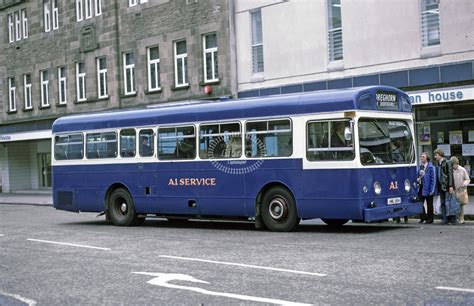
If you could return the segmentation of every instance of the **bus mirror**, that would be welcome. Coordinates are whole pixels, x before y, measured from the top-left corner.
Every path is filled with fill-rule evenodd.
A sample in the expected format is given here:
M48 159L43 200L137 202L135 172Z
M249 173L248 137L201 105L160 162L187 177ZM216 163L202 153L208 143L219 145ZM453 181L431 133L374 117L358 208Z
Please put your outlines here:
M344 137L346 141L348 141L352 140L352 131L350 127L345 127L344 132Z

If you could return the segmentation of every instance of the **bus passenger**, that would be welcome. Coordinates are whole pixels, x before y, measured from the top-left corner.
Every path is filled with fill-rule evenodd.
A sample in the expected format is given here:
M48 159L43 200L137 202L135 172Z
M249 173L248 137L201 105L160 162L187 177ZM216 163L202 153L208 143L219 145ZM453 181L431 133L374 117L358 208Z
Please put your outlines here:
M392 160L395 162L403 162L404 160L402 153L401 155L400 146L401 145L400 141L396 140L390 143L390 144Z
M342 121L335 121L333 125L333 131L331 137L331 147L346 147L347 145L344 135L345 125L346 124Z
M143 137L142 140L141 150L140 155L144 157L152 156L153 155L153 151L149 144L148 143L148 139L145 137Z
M176 151L177 157L189 159L193 159L195 156L195 138L193 137L185 137L181 139L183 140L178 141L177 144ZM185 131L185 136L189 136L193 134L193 131Z

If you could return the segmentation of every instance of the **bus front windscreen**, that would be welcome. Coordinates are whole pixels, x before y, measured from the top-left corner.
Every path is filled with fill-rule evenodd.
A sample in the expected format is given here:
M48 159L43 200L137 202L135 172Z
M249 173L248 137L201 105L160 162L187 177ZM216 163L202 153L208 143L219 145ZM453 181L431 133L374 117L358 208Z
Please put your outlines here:
M360 118L358 125L360 154L361 162L364 165L379 164L400 164L413 163L415 157L413 140L411 131L407 122L402 120L392 119Z

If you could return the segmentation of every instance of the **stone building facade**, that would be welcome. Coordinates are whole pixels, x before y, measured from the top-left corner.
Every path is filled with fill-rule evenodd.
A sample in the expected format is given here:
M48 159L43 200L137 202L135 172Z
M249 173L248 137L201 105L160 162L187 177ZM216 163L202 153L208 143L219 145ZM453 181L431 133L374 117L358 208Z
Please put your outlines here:
M236 92L234 43L231 36L233 20L232 1L222 0L78 0L74 1L58 0L0 0L0 23L3 29L0 33L0 175L3 192L49 188L51 184L50 170L51 150L51 126L56 118L72 114L91 113L121 109L142 108L152 104L184 100L207 99L218 99L223 96L230 96Z

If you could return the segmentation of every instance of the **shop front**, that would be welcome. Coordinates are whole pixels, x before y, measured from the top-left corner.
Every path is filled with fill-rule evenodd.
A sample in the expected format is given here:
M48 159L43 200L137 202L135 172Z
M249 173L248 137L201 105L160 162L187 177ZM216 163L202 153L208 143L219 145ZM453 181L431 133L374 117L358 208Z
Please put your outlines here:
M433 152L436 148L442 149L447 157L456 156L459 160L461 165L465 167L471 178L471 183L468 189L469 194L474 194L474 85L468 86L426 90L408 93L414 106L416 126L418 153L428 152L432 158Z
M51 130L35 131L20 133L0 134L0 180L1 192L7 193L12 192L35 191L49 191L51 187Z

